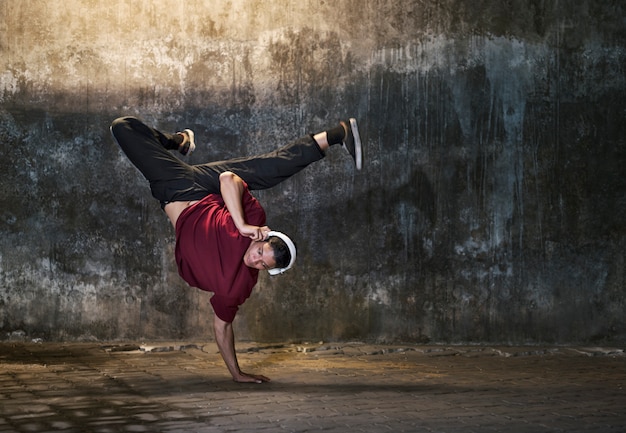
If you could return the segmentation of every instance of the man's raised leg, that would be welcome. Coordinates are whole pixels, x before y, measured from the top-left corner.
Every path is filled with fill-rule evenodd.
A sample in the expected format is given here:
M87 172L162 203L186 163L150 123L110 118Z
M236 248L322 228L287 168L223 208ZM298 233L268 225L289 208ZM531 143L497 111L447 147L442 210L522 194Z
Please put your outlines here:
M355 118L342 122L334 128L312 135L305 136L271 152L254 156L214 162L193 166L198 174L197 181L210 191L220 187L213 182L215 175L226 171L230 171L236 174L246 182L251 190L258 190L270 188L294 175L312 163L324 158L326 150L334 144L342 144L354 159L358 170L362 166L362 147ZM205 177L209 181L203 181Z
M187 143L193 143L193 136L187 133L166 134L148 126L136 118L132 117L123 117L115 120L111 126L112 135L129 159L140 171L149 182L154 197L163 203L171 201L197 199L200 194L192 194L194 185L194 173L191 167L170 153L168 149L179 149Z

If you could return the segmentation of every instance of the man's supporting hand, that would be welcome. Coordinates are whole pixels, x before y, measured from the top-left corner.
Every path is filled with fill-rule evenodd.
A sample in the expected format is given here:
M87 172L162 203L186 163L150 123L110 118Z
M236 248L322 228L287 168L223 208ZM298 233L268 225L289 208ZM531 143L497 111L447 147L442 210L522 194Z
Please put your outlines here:
M269 382L271 380L267 377L262 375L255 375L242 372L239 367L235 350L233 324L222 320L216 315L214 317L214 329L216 341L222 357L228 369L232 376L234 381L238 382L257 383Z
M241 374L238 378L234 378L232 379L236 382L245 383L256 383L260 384L261 383L268 382L271 380L267 377L262 375L255 375L241 372Z

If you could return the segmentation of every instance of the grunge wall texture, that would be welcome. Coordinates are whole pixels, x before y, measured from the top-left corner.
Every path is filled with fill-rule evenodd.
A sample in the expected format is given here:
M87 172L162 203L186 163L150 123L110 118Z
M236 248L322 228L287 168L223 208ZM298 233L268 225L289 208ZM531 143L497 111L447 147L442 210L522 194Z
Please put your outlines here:
M358 116L365 141L365 169L356 173L342 149L332 148L327 158L274 189L256 193L267 210L269 226L294 235L300 254L296 268L281 278L264 275L235 322L238 338L259 341L363 339L380 341L521 343L626 342L626 277L626 14L624 1L476 0L339 0L335 1L173 0L0 0L0 324L1 338L59 340L212 339L209 294L187 287L178 276L173 261L173 231L137 170L123 156L109 135L109 123L120 115L136 115L164 130L194 129L200 145L191 163L266 151L306 133L319 131L346 116Z

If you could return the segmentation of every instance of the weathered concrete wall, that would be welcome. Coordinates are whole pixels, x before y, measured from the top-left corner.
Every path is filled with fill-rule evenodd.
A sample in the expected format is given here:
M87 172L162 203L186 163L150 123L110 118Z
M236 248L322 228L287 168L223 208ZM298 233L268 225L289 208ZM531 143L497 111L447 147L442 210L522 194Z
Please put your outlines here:
M567 2L538 1L384 0L292 1L0 0L0 205L0 337L20 335L43 339L211 338L209 295L187 287L178 277L173 262L173 232L142 178L118 150L107 131L110 121L120 115L135 114L163 129L195 128L200 145L191 162L265 151L307 132L317 131L350 114L360 119L365 140L366 169L356 174L341 149L333 149L326 159L273 190L257 193L267 210L270 226L293 234L301 249L297 269L280 278L263 277L236 321L238 337L260 340L313 339L360 339L467 342L534 342L625 341L626 155L626 30L624 2L606 0Z

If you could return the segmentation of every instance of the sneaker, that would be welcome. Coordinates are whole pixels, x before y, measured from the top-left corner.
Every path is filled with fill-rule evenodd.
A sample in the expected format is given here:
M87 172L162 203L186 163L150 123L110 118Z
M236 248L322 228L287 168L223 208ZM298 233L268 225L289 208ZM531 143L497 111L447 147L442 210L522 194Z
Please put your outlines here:
M185 129L181 134L185 135L187 137L187 141L182 145L178 149L181 154L186 155L190 154L196 149L194 132L190 129Z
M360 136L358 129L357 122L355 118L351 118L347 121L343 121L339 122L344 126L346 133L343 143L343 147L347 150L354 160L356 165L356 170L361 170L362 166L362 146Z

